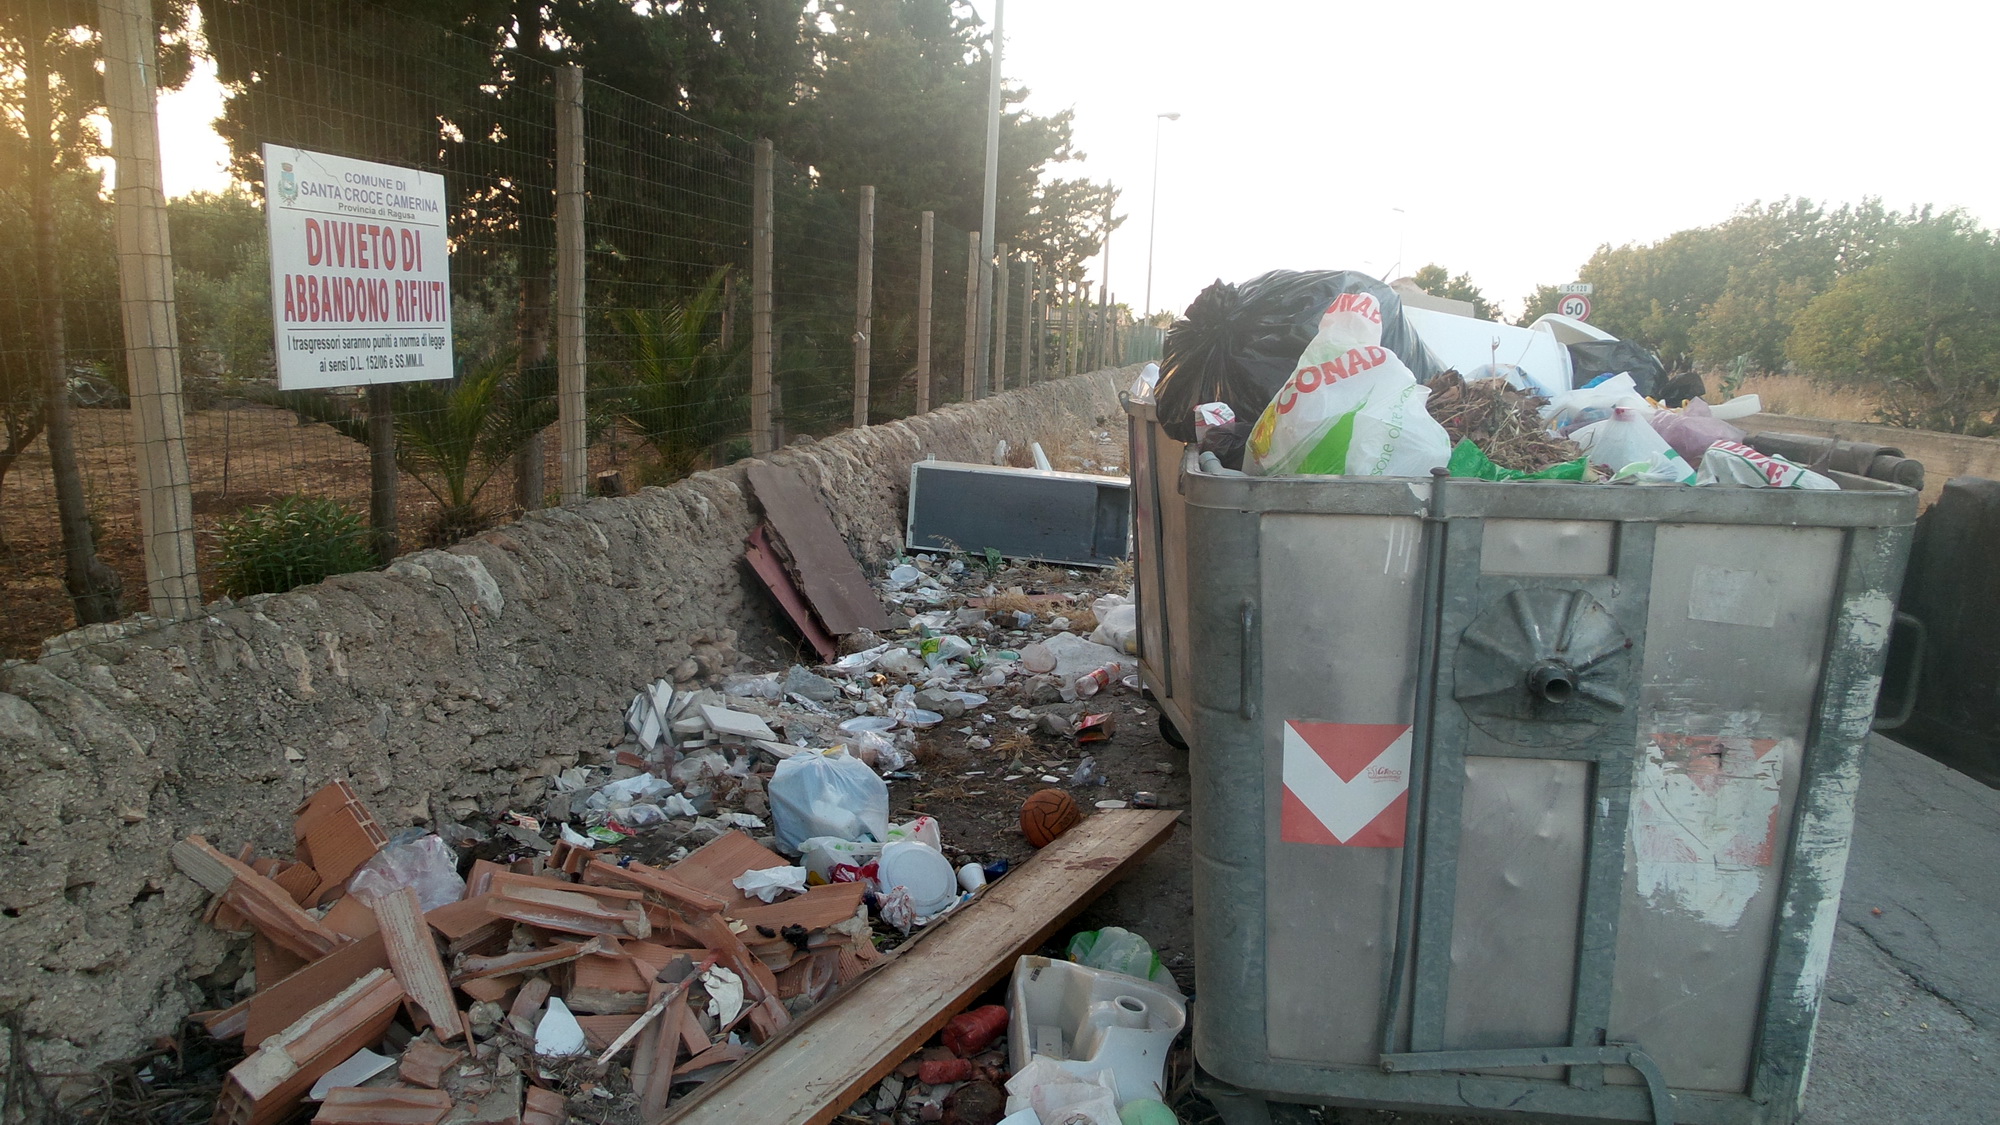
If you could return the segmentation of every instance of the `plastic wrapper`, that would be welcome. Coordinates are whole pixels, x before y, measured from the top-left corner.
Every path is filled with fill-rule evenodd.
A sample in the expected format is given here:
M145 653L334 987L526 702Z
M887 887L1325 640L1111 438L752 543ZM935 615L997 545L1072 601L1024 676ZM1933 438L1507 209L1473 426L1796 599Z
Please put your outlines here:
M737 889L766 903L773 903L788 892L803 893L807 885L808 869L802 866L780 866L746 871L732 880L732 885Z
M1200 293L1166 335L1161 381L1156 389L1159 419L1166 434L1180 442L1195 442L1195 407L1213 401L1227 402L1240 419L1255 419L1296 369L1300 355L1318 333L1322 313L1342 293L1372 294L1384 312L1381 345L1396 353L1421 381L1427 381L1443 369L1403 319L1400 299L1380 279L1355 271L1299 271L1277 270L1236 286L1218 281Z
M1619 406L1610 418L1581 427L1569 435L1584 451L1590 462L1608 465L1615 471L1636 463L1653 463L1657 454L1673 452L1672 448L1641 412L1633 407ZM1687 471L1684 483L1693 483L1693 468L1682 462Z
M1114 926L1095 931L1080 932L1071 939L1066 952L1069 960L1087 967L1115 972L1166 985L1179 991L1168 972L1146 939L1123 928Z
M1839 485L1829 477L1797 465L1783 457L1765 454L1739 442L1719 441L1704 452L1696 480L1696 484L1813 490L1838 490Z
M1595 386L1582 388L1555 396L1542 411L1551 431L1559 435L1575 437L1574 431L1591 424L1611 418L1615 410L1622 407L1643 413L1651 410L1628 376L1614 376Z
M1127 397L1133 402L1139 404L1147 404L1155 401L1155 390L1161 375L1159 364L1150 362L1143 366L1141 370L1127 390Z
M1393 349L1383 345L1385 312L1371 293L1341 295L1324 310L1318 334L1297 359L1297 366L1261 412L1250 438L1245 470L1257 475L1422 476L1447 463L1452 442L1444 429L1425 409L1429 393Z
M1699 463L1705 451L1717 441L1742 442L1745 432L1726 421L1713 417L1709 405L1700 398L1694 398L1680 411L1660 410L1650 417L1651 424L1682 458L1692 464Z
M457 857L446 843L437 835L425 835L413 841L386 846L357 870L348 883L348 891L366 900L408 886L416 891L421 909L426 912L463 898L466 885L457 868Z
M816 836L832 836L847 840L884 839L888 832L889 797L886 783L865 762L842 751L803 750L779 762L767 788L778 844L790 854L799 854L801 842Z

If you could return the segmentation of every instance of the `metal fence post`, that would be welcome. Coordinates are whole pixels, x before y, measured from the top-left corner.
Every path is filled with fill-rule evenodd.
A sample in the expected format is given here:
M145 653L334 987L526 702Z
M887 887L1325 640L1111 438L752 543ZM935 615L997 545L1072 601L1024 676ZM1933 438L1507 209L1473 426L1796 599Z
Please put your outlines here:
M933 261L934 212L925 210L921 215L920 236L919 288L917 300L916 413L929 412L931 396Z
M588 459L586 428L586 358L584 328L585 255L584 251L585 163L582 68L571 63L558 72L556 117L557 175L556 222L557 261L556 328L561 496L563 505L579 504L586 498Z
M979 255L980 237L977 232L968 232L969 249L967 262L964 353L962 359L962 401L971 401L976 397L977 349L978 322L977 303L979 292Z
M856 296L856 327L853 341L854 361L853 426L861 429L869 424L870 378L875 201L875 187L863 186L860 194Z
M115 190L121 305L135 439L134 449L150 611L169 621L193 616L201 610L201 592L196 567L191 486L187 459L171 248L161 183L155 96L155 42L150 0L101 0L99 8L116 163Z
M989 386L993 394L1006 389L1006 377L1008 294L1008 278L1007 243L998 243L997 248L994 289L996 306L994 310L992 372Z
M761 456L772 452L773 279L773 178L774 156L772 142L763 139L755 143L753 200L752 269L751 411L752 454Z

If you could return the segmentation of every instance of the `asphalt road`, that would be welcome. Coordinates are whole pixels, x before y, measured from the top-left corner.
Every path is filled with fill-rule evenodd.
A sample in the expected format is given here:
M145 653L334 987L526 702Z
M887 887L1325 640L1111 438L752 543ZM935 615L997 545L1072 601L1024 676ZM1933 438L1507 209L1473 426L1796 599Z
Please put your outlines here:
M1879 736L1871 741L1859 796L1855 833L1805 1106L1807 1125L2000 1121L2000 905L2000 793Z

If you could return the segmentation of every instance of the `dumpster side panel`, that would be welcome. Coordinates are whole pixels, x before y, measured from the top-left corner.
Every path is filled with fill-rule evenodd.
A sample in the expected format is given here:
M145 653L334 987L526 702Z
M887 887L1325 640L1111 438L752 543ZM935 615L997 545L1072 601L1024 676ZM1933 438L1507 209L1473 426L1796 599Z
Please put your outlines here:
M1525 1044L1557 1044L1568 1039L1584 872L1589 766L1583 762L1472 756L1466 760L1450 981L1445 1024L1445 1049L1509 1048Z
M1791 821L1798 797L1805 737L1811 724L1846 538L1840 529L1681 524L1662 527L1658 534L1642 689L1637 771L1610 1038L1645 1045L1676 1089L1747 1090ZM1627 1071L1612 1081L1638 1081ZM1700 1004L1678 1002L1699 994Z
M1400 839L1393 785L1371 787L1366 771L1402 768L1384 758L1413 719L1422 522L1408 517L1271 514L1262 518L1261 602L1272 612L1262 624L1262 696L1275 704L1263 720L1261 767L1266 808L1281 811L1258 826L1267 844L1268 1033L1271 1056L1308 1062L1372 1065L1378 1052L1374 1031L1383 996L1401 857ZM1330 765L1304 743L1313 743L1338 759Z

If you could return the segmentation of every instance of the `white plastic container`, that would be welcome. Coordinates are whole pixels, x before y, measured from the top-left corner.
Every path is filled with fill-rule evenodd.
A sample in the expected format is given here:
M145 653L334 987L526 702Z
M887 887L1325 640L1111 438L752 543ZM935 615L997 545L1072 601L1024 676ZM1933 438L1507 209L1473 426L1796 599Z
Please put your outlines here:
M1009 1065L1018 1072L1038 1054L1083 1077L1109 1072L1120 1104L1136 1098L1164 1099L1164 1068L1169 1048L1186 1023L1182 998L1167 989L1134 977L1039 956L1018 958L1010 986Z

